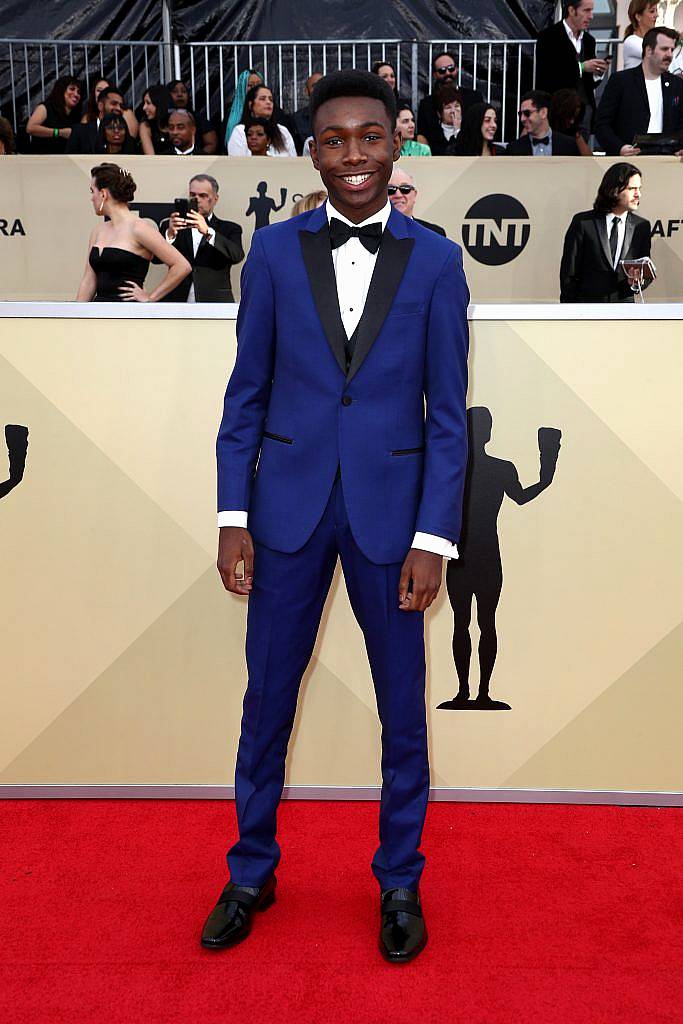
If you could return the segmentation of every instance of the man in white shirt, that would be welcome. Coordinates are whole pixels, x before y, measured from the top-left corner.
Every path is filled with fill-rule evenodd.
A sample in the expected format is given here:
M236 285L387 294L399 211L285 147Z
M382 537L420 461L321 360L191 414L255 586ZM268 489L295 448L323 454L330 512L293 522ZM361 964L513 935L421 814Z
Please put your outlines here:
M566 234L560 270L560 302L621 302L634 300L629 278L620 265L623 259L636 260L650 255L650 222L635 213L640 204L642 181L640 169L629 163L616 163L606 171L599 188L593 209L575 215Z
M169 112L168 131L176 155L183 156L195 155L198 151L196 147L196 124L194 116L189 110L179 109Z
M596 40L588 30L594 15L594 0L576 0L563 4L563 20L542 31L538 36L536 48L536 89L552 94L562 89L575 89L586 106L585 124L589 130L595 106L595 88L606 72L608 65L607 61L596 56Z
M597 137L608 155L619 155L629 158L641 152L635 144L636 136L683 133L683 81L669 72L678 38L676 30L660 26L648 31L643 38L643 61L641 65L612 75L606 86L598 109L595 129ZM648 153L658 152L654 146L647 149ZM669 148L660 152L672 152Z
M241 262L244 257L242 245L242 229L237 223L217 218L215 211L219 198L219 184L215 178L207 174L198 174L189 181L189 209L185 217L176 212L172 214L165 234L166 240L181 252L192 265L192 274L185 278L178 287L164 297L163 302L234 302L230 278L231 266Z

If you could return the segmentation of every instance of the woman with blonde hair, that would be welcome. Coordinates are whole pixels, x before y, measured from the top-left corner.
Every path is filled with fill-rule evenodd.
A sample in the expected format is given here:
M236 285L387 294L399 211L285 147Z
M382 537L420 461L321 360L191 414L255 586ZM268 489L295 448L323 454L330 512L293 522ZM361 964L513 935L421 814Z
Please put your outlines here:
M290 217L294 217L306 212L313 210L321 206L327 200L327 192L323 190L319 190L307 194L296 201L293 205Z
M658 3L654 0L631 0L628 9L629 25L624 34L623 57L623 69L625 70L639 66L642 62L642 47L644 34L656 25L658 14Z

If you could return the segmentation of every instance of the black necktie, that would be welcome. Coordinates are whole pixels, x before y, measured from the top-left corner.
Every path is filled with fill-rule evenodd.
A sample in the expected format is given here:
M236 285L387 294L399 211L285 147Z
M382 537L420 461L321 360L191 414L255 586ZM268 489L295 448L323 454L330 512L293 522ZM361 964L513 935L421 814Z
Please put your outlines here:
M614 217L610 234L610 249L612 266L614 267L618 244L618 233L619 219L618 217Z
M344 244L352 237L357 237L365 248L372 253L377 253L380 246L383 230L381 222L376 222L359 228L345 223L336 218L331 217L329 228L331 247L334 249Z

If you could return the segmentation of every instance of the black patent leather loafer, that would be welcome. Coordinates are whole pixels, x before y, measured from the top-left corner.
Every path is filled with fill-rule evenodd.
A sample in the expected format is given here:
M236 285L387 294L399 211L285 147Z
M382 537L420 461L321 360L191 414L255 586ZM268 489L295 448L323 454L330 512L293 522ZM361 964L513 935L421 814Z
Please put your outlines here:
M207 919L201 937L201 945L210 949L221 949L231 947L246 939L251 930L253 917L257 911L265 911L275 900L276 876L271 876L261 888L250 890L239 887L230 882L226 885L216 905Z
M415 958L427 943L427 933L418 893L407 889L382 890L380 909L381 917L379 947L384 958L391 963L406 963Z

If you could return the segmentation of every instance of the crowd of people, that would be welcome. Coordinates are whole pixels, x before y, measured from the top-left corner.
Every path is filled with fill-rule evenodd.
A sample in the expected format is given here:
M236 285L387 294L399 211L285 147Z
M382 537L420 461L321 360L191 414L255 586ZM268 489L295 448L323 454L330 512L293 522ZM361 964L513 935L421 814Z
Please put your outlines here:
M432 63L432 85L415 112L410 100L398 94L396 69L390 61L377 61L372 69L395 93L403 156L591 155L593 151L630 157L643 153L675 151L675 136L683 130L683 52L677 31L657 24L658 4L652 0L631 0L623 47L623 71L614 71L603 85L612 57L597 53L597 42L590 32L595 0L574 0L563 5L563 19L539 34L536 51L536 87L521 97L518 138L506 145L498 140L501 110L478 90L460 85L461 72L456 54L446 51L435 54ZM287 156L308 155L311 135L309 97L321 73L311 73L305 84L307 103L292 114L283 110L260 72L249 68L240 74L229 111L221 124L194 109L188 85L178 79L146 88L139 107L133 110L122 90L110 79L100 78L87 97L81 82L71 75L58 78L45 101L35 106L25 126L29 153L118 154L170 155ZM0 117L0 155L16 151L13 127ZM646 137L667 135L667 140Z

